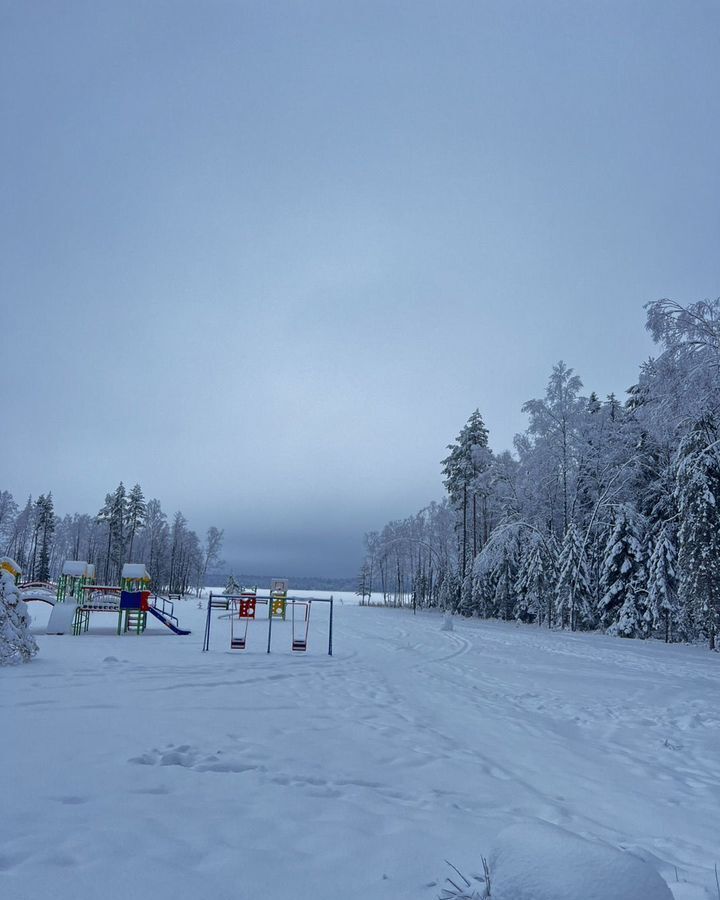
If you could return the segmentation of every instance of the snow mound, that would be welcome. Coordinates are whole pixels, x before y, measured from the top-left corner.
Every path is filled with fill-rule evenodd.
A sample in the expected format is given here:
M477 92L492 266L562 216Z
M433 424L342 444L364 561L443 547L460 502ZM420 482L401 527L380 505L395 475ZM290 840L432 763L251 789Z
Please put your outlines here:
M673 900L673 896L664 880L650 865L633 855L596 841L591 841L556 826L544 823L512 825L501 832L489 861L492 900Z
M29 630L30 621L25 604L21 599L19 591L12 576L6 571L0 571L0 666L7 665L13 665L29 661L38 651L38 645Z

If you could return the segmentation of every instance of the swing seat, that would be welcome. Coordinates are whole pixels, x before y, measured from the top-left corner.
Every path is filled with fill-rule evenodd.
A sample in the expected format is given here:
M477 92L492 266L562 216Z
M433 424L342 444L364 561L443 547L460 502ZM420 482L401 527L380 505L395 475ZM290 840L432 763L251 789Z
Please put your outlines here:
M307 651L307 640L303 639L293 639L292 644L292 651Z
M231 649L245 649L246 645L246 638L237 638L233 637L231 640Z

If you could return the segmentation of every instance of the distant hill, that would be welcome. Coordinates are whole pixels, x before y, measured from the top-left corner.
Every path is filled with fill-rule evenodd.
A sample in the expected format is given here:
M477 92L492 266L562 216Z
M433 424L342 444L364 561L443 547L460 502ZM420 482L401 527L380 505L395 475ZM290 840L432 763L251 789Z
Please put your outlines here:
M357 587L357 577L291 576L287 576L290 590L354 591ZM261 588L265 587L269 588L272 577L287 577L282 575L273 575L275 576L240 573L233 572L234 579L242 585L256 585ZM206 581L206 586L224 586L227 582L230 572L208 574Z

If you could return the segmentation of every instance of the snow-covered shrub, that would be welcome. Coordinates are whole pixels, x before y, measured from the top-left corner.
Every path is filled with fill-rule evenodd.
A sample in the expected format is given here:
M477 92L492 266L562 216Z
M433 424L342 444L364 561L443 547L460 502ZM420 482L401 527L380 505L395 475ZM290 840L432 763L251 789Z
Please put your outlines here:
M37 643L29 630L30 621L25 604L20 598L19 592L12 577L8 572L2 571L0 575L0 666L17 664L29 661L38 651Z
M223 594L229 596L239 594L241 590L241 587L234 577L235 576L231 573L228 578Z
M443 620L440 631L450 632L454 630L454 625L453 618L451 613L446 611L443 616Z
M548 823L512 825L501 832L489 860L490 896L493 900L674 900L664 880L648 863L629 852L624 852L604 843L587 839Z

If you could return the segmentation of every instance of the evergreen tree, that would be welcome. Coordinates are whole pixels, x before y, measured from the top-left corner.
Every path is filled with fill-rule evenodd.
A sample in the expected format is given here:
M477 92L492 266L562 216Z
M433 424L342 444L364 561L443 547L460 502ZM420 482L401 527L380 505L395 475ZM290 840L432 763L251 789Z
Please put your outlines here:
M494 602L497 614L507 621L513 618L515 598L514 588L516 576L516 567L510 546L506 543L503 547L501 560L495 574L496 580Z
M488 431L477 408L471 415L453 444L448 445L450 453L442 462L445 487L460 518L460 584L465 577L467 570L467 563L474 558L479 548L477 496L476 481L483 470L487 468L489 459L488 442Z
M123 482L121 481L112 496L112 503L110 520L111 542L111 555L113 572L116 583L119 583L122 566L124 561L127 514L127 497Z
M648 610L650 627L656 629L662 625L666 643L671 640L673 624L677 621L679 610L677 588L677 553L670 525L664 524L661 529L653 548L648 567Z
M541 625L544 620L550 625L552 621L553 579L553 562L545 545L538 535L534 534L530 541L522 558L518 571L515 584L515 592L517 596L515 611L516 618L524 622L536 622Z
M720 612L720 468L713 446L717 430L713 419L709 417L700 420L681 444L677 477L677 496L680 524L678 538L679 597L688 615L695 618L707 638L711 649L715 648Z
M33 656L38 652L38 645L29 630L30 623L25 604L20 598L20 594L12 576L6 570L0 570L0 666L17 664L30 661Z
M103 580L106 585L109 580L112 540L112 531L110 523L111 521L113 500L112 495L108 493L106 495L104 504L98 512L96 518L97 522L105 529L107 544L105 551Z
M56 527L56 520L51 492L46 496L41 495L36 502L37 525L39 536L39 552L37 565L33 577L39 581L49 581L50 575L50 556L52 540Z
M475 581L472 570L469 570L462 582L461 588L460 603L458 610L463 616L470 617L477 611L477 599L475 593Z
M448 572L443 579L439 592L439 607L444 610L452 612L456 610L458 601L459 579L455 574Z
M617 510L614 524L606 547L601 576L603 595L600 601L600 616L603 627L622 637L638 637L644 634L644 614L646 604L640 591L645 577L643 540L638 518L629 505L621 505Z
M226 585L223 592L225 596L226 595L230 596L239 594L241 590L241 587L236 580L232 572L228 577Z
M98 513L96 519L106 530L106 539L107 543L104 562L104 580L107 585L111 578L119 581L124 554L125 544L125 529L127 513L127 499L124 486L121 481L115 491L111 494L106 494L105 503Z
M147 517L147 507L143 493L139 484L135 484L128 495L126 507L126 520L129 540L128 549L128 561L133 562L133 547L136 534L144 525Z
M556 624L563 628L569 625L571 629L593 627L595 618L592 603L592 597L587 560L579 530L574 522L570 522L561 547L557 566L558 574L555 590L555 606L552 624Z
M5 490L0 490L0 552L5 552L9 546L12 539L14 525L19 512L18 507L11 493Z

